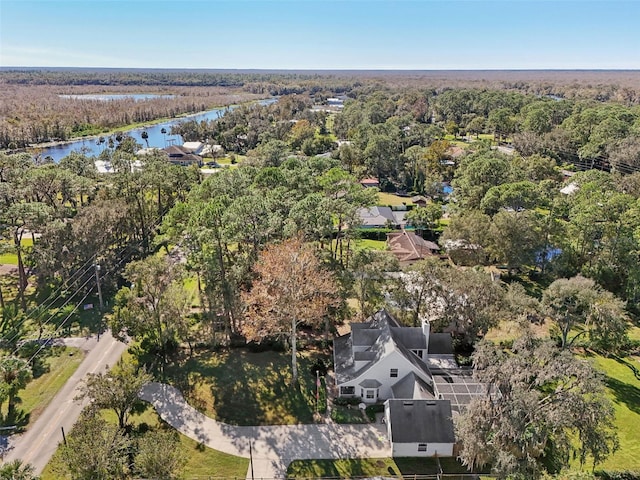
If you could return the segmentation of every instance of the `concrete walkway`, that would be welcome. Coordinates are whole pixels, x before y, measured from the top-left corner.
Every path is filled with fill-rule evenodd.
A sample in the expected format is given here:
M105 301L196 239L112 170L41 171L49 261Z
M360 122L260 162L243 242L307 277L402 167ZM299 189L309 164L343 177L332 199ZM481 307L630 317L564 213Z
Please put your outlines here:
M234 426L219 422L202 414L186 403L180 391L169 385L158 383L149 383L141 390L140 398L151 403L162 419L185 435L209 447L225 453L248 458L250 442L253 455L253 474L255 479L266 479L285 478L288 465L293 459L327 459L391 457L391 450L384 425L378 424L348 425L332 424L316 424L269 426ZM247 479L251 479L251 465L247 473Z

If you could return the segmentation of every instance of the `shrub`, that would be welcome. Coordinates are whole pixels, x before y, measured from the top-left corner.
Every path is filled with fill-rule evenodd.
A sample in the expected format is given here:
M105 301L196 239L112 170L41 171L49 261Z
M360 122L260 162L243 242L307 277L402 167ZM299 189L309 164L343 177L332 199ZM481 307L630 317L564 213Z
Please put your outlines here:
M328 368L327 362L325 359L321 358L317 358L310 366L309 368L312 375L315 375L317 371L320 374L318 375L322 377L326 376Z
M624 471L596 471L596 477L602 480L640 480L640 472Z
M362 401L361 397L337 397L332 401L336 405L342 406L351 405L359 405Z
M384 405L382 404L373 404L375 405L371 405L367 406L365 411L367 416L371 422L375 422L376 418L376 414L384 412Z
M385 228L373 228L369 229L359 229L357 230L359 238L370 240L386 240L387 233L393 232L393 229Z

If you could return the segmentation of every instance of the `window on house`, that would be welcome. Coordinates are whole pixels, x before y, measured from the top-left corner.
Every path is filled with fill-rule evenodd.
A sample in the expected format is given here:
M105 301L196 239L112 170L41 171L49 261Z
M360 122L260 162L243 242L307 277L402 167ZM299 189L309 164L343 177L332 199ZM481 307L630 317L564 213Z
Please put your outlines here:
M418 451L421 452L426 452L427 450L427 444L423 443L419 443L418 446Z
M341 386L340 389L340 394L343 395L354 395L355 393L355 387L353 386Z
M374 397L374 391L372 390L367 390L366 397L368 399L373 399Z
M423 358L423 351L421 350L413 350L413 354L414 352L419 358Z
M364 389L361 388L361 392L360 397L364 397Z
M398 377L398 369L392 369L394 368L390 369L390 377Z

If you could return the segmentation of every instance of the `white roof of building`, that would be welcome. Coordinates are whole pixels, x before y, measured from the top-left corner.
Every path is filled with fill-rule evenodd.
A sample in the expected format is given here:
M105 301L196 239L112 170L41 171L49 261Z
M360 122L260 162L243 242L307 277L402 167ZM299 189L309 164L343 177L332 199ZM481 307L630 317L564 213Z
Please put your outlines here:
M580 189L580 188L576 183L572 182L571 182L560 190L560 192L566 195L569 195L574 193Z

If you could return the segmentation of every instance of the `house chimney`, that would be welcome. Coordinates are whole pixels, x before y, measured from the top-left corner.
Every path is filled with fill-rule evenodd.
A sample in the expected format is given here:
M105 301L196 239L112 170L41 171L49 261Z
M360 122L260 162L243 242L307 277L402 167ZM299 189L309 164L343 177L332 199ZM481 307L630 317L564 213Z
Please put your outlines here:
M425 351L426 349L426 354L428 354L430 331L430 324L427 318L426 317L422 317L421 319L423 336L424 334L425 338L426 344Z

